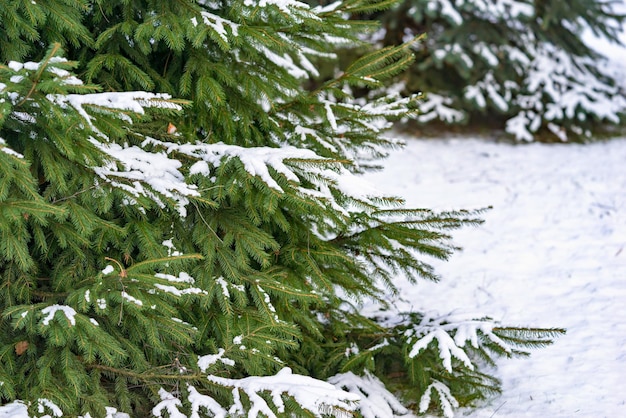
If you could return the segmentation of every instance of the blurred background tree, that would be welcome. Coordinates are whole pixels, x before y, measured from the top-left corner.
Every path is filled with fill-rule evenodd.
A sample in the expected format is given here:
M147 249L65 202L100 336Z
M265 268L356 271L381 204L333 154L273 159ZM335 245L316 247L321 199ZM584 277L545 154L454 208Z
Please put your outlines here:
M624 80L607 63L607 59L591 47L588 41L592 36L606 42L618 43L624 16L615 12L618 1L574 0L566 2L554 0L406 0L389 10L368 17L382 21L382 28L371 37L372 42L382 45L395 45L426 33L426 38L415 45L416 60L409 73L400 80L403 91L426 93L418 122L432 126L464 124L479 128L502 129L519 140L531 141L538 139L553 141L585 140L601 128L623 123L626 104Z

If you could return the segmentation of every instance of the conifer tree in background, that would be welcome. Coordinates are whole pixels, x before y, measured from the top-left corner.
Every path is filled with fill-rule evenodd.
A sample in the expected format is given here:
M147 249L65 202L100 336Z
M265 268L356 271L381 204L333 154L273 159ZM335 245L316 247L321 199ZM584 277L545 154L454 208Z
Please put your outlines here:
M386 96L376 100L354 99L351 87L378 88L413 62L409 44L380 50L359 59L335 78L307 91L300 86L318 74L313 60L332 59L331 50L339 44L353 45L368 22L345 20L346 15L380 9L376 2L352 1L314 8L292 0L197 2L66 1L1 0L0 5L0 400L0 412L16 417L64 416L115 417L335 416L392 417L438 409L450 417L454 406L467 405L499 389L497 381L477 368L499 355L525 354L524 349L548 344L563 331L504 327L487 318L428 317L418 312L395 312L390 301L400 273L412 280L437 278L423 257L445 258L452 252L449 230L477 222L476 213L412 210L362 183L357 174L374 166L385 150L400 144L382 134L392 119L414 116L417 97ZM370 305L366 316L359 307Z
M626 109L626 85L622 76L607 68L607 60L586 43L584 32L591 32L600 38L617 43L623 16L613 13L613 1L595 0L440 0L405 0L395 8L380 15L385 31L378 34L377 39L388 45L399 43L418 34L426 33L428 38L415 47L417 58L406 84L407 91L424 91L426 96L419 119L422 123L443 122L450 124L468 121L478 125L489 123L503 128L519 140L530 141L537 137L562 141L587 139L594 128L623 122Z

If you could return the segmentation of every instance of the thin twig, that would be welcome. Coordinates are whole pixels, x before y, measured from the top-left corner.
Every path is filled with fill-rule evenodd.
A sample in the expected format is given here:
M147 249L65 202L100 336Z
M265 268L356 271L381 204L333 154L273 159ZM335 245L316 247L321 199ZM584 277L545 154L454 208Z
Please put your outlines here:
M199 208L195 202L191 200L192 205L196 208L198 214L202 221L208 228L216 237L219 241L223 243L223 241L218 235L215 230L211 227L202 214Z
M490 417L491 418L493 418L496 414L506 403L506 401L504 401L493 413Z
M95 186L95 185L77 192L72 195L65 197L57 199L51 202L53 204L72 199L76 197L81 194L97 188L98 186Z
M120 269L119 280L122 289L122 293L125 294L126 287L123 282L123 279L127 277L127 273L120 262L114 259L109 257L105 257L105 260L110 261L111 261L117 264ZM124 295L122 295L122 299L120 305L120 311L119 315L118 326L122 325L123 315Z

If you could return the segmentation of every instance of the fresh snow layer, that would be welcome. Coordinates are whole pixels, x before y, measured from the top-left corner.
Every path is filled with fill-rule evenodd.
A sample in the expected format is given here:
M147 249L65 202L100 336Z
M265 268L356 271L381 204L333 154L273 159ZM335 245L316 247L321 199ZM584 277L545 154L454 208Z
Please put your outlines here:
M623 416L626 406L623 382L626 377L626 208L626 138L584 145L566 144L551 145L539 144L512 145L477 139L453 139L421 140L406 137L407 147L390 155L384 171L366 176L385 192L405 198L408 206L438 209L470 209L494 206L484 216L485 224L453 232L455 243L465 248L446 262L430 260L442 277L439 283L421 282L416 286L400 284L402 297L395 302L400 309L445 313L458 311L489 315L504 324L567 328L567 334L559 338L553 346L533 351L529 359L501 359L496 374L503 380L503 394L476 410L460 410L455 415L474 418L537 417L565 418L578 417L594 418Z

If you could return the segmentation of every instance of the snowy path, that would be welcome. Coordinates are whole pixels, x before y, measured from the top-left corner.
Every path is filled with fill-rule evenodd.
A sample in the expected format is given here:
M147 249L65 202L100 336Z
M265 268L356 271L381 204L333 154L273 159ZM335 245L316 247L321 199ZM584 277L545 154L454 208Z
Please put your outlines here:
M465 248L448 262L432 261L443 278L439 284L423 283L403 293L406 306L445 313L457 309L487 314L507 325L524 325L568 328L568 333L549 348L534 351L530 359L501 360L498 373L503 382L504 394L479 411L457 413L475 418L504 417L598 418L626 416L626 237L626 143L625 139L587 145L550 145L534 144L515 146L471 139L429 140L408 140L408 147L387 159L385 172L367 175L382 190L406 198L408 206L441 209L479 208L491 205L493 209L483 215L487 223L477 228L467 228L454 234L456 243Z

